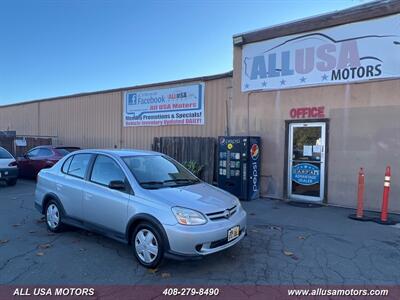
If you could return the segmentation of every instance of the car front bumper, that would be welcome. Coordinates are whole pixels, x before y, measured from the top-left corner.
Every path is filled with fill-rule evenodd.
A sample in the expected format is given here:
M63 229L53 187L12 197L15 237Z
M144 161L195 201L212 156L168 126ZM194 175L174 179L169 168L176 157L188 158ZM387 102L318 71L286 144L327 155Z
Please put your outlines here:
M5 180L16 179L18 176L18 168L0 168L0 180Z
M191 258L215 253L231 247L243 239L246 234L247 226L247 214L241 207L237 212L228 219L225 219L213 221L209 220L206 224L197 226L173 225L163 225L169 241L169 249L168 253L171 256L178 256ZM240 232L238 237L228 242L227 238L228 230L236 226L240 226Z

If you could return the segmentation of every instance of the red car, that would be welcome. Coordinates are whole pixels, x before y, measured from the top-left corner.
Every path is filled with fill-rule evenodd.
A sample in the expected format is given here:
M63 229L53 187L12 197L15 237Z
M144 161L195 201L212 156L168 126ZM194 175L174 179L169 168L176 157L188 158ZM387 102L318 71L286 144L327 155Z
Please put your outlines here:
M23 157L18 157L17 161L19 168L19 173L20 177L31 178L36 178L39 171L45 168L50 168L63 157L73 151L80 150L80 148L76 147L54 146L38 146L28 151Z

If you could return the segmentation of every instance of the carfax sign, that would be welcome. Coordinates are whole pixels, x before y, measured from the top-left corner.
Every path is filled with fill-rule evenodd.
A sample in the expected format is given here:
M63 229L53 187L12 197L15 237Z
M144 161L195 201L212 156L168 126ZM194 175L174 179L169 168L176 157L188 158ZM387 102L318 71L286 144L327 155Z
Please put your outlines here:
M313 85L320 85L344 83L375 79L392 78L400 77L400 13L391 16L333 27L322 30L298 34L244 45L242 55L242 91L280 89Z
M175 125L204 125L204 83L180 86L169 88L149 90L126 92L124 96L124 127L135 126L152 126Z
M308 163L301 163L292 167L292 180L297 183L301 185L309 185L318 184L320 181L320 171L319 167L316 166Z

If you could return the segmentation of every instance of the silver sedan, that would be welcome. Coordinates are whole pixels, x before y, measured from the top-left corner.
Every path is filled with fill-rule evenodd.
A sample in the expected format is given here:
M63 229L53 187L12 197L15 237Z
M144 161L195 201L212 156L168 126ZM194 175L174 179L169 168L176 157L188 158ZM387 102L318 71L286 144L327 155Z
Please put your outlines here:
M187 258L203 256L229 248L242 240L246 233L246 213L236 197L218 188L203 182L175 160L157 152L131 150L81 150L66 156L50 169L44 169L39 173L37 182L35 206L45 216L48 229L54 232L60 232L66 224L97 232L131 245L134 253L139 262L146 267L153 268L159 264L164 256L172 258Z

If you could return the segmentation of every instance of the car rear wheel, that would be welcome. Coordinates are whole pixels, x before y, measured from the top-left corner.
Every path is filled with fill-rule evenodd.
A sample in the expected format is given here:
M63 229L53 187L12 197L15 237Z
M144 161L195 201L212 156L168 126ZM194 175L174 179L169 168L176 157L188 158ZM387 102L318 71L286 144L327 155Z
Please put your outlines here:
M53 232L60 232L63 228L62 220L62 216L60 208L57 202L53 200L51 200L47 205L45 219L48 230L52 231Z
M137 226L132 236L132 245L134 252L135 256L139 262L139 263L148 268L154 268L158 266L161 262L164 255L164 248L163 241L159 232L156 227L151 224L147 223L142 223Z
M8 186L12 186L16 185L17 181L17 179L10 179L6 181L6 182Z

